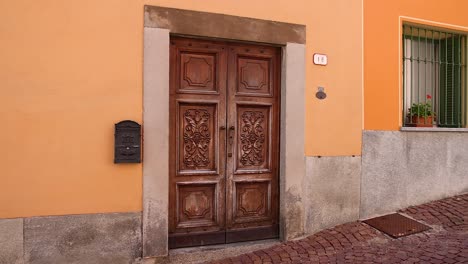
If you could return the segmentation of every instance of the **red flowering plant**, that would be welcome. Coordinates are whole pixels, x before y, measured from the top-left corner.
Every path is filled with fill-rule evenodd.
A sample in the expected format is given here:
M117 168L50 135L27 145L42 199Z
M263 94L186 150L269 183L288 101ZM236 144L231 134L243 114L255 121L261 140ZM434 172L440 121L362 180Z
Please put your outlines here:
M431 101L432 97L429 93L426 96L426 101L423 103L413 103L411 107L407 110L409 110L408 116L428 117L435 116L435 112L432 110L432 106Z

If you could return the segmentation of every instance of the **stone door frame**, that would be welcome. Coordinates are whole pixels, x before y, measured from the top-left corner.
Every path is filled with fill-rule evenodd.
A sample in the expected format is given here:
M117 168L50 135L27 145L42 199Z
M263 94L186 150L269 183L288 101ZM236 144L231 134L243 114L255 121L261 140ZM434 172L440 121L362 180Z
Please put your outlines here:
M143 210L142 224L143 232L143 257L164 256L168 254L168 217L169 195L169 43L171 34L236 41L276 44L282 46L283 51L281 79L280 152L280 234L281 240L287 240L304 235L304 210L302 202L303 196L302 184L305 174L304 134L305 124L305 26L300 25L210 13L151 6L145 6L144 36L143 89Z

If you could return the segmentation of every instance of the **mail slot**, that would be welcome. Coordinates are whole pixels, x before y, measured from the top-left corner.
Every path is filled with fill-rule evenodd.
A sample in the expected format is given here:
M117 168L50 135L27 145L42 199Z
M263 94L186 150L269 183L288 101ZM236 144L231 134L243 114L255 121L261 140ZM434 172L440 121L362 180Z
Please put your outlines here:
M115 124L115 144L114 159L114 163L141 163L141 125L133 121L129 120L125 120Z

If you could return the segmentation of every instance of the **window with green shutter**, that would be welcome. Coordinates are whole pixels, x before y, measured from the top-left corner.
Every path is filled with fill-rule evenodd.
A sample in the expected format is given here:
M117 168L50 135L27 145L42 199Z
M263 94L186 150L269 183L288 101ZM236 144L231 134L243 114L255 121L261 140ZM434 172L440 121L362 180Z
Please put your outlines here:
M464 34L411 25L403 25L403 67L404 111L403 115L405 126L444 127L455 128L466 127L466 103L467 99L466 88L466 38Z

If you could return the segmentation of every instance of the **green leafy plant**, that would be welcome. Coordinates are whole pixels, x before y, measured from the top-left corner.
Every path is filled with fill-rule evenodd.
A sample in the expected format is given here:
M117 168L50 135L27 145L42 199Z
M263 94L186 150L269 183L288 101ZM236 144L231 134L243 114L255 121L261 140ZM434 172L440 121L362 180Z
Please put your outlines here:
M411 107L407 110L409 110L409 116L428 117L435 116L435 112L432 109L431 99L432 99L431 95L428 94L426 97L427 98L426 102L422 103L413 103Z

